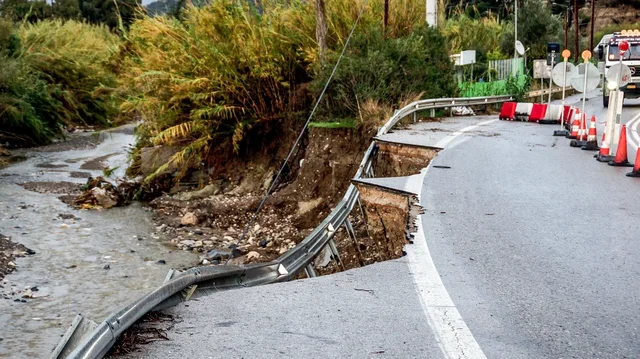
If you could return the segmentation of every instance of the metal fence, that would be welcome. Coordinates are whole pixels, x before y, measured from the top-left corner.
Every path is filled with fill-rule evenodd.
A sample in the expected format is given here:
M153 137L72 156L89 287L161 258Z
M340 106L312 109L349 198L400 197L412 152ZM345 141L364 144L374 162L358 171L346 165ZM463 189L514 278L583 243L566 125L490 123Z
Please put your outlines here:
M164 284L155 290L107 317L103 322L93 327L78 325L83 320L76 320L52 354L52 358L83 358L87 359L100 358L105 355L115 342L117 337L149 311L166 308L199 295L203 295L218 291L259 285L291 280L304 269L309 276L315 276L313 262L326 246L339 260L339 254L333 239L337 229L344 226L349 233L352 229L348 217L359 199L359 193L352 183L348 188L345 195L332 211L301 243L272 262L242 266L220 266L198 267L182 272L170 271ZM500 103L513 100L510 95L487 97L432 99L413 102L396 112L378 132L378 136L386 134L390 130L403 118L420 110ZM377 146L372 142L367 150L354 178L358 179L374 176L372 164ZM81 328L89 328L88 332L80 333Z
M489 81L500 80L505 80L514 74L514 65L516 68L517 74L522 74L524 69L524 63L523 58L514 59L498 60L489 61L489 73Z

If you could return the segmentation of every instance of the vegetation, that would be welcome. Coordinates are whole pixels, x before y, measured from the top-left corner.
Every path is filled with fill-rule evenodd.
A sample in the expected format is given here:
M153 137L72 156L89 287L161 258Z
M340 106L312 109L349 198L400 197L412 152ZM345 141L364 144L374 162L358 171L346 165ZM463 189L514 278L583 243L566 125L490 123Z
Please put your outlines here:
M0 140L15 145L34 145L48 143L53 136L61 134L61 126L107 124L115 109L115 104L110 94L116 84L115 74L108 70L107 62L119 42L118 38L103 27L92 26L74 21L47 20L33 24L28 24L16 29L10 23L2 22L0 28L4 37L0 42L5 47L0 49Z
M0 17L9 20L0 23L0 141L18 145L41 145L62 134L61 127L79 125L108 125L119 116L134 116L141 119L138 148L156 145L171 145L179 149L170 162L188 169L212 158L222 160L243 154L244 149L279 140L264 134L298 130L327 81L365 0L302 1L263 0L259 2L232 0L201 1L161 0L149 6L148 15L139 6L139 0L58 0L52 4L39 0L1 0ZM313 126L330 127L372 126L389 117L402 104L418 96L425 98L455 96L458 89L449 55L470 49L477 50L477 62L472 79L486 77L486 61L510 58L514 51L513 2L505 0L463 1L442 7L447 16L438 30L424 25L425 1L391 0L387 27L383 27L384 0L369 0L350 44L320 106ZM563 39L564 17L571 1L524 0L519 15L519 38L528 50L527 59L545 58L547 42ZM505 80L501 88L522 93L522 85ZM569 31L570 44L574 32Z
M82 20L94 24L105 25L112 29L120 28L120 26L126 27L133 21L136 11L140 6L139 0L59 0L55 1L35 0L2 0L0 3L0 17L19 23L26 22L34 23L38 21L51 19L72 20Z

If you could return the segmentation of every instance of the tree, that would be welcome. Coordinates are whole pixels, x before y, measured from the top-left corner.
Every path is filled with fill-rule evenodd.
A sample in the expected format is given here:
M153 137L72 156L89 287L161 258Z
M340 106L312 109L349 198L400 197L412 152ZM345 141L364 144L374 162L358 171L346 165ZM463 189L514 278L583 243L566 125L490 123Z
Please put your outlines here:
M132 23L135 17L136 8L140 5L140 0L78 0L80 11L84 19L90 23L97 24L103 24L107 26L111 29L115 29L119 27L119 18L121 18L123 26L126 28Z
M31 23L52 17L52 10L50 5L44 0L37 0L33 1L27 0L2 0L0 3L0 16L8 19L14 22L21 22L26 21Z
M556 15L552 14L551 10L543 0L528 0L519 7L518 16L518 38L526 48L530 48L528 53L528 57L533 58L546 58L547 50L547 42L557 42L561 33L562 25L562 20ZM503 33L502 52L509 54L514 53L514 36L513 27Z
M319 58L321 66L325 65L324 64L324 60L327 47L326 38L327 34L326 13L325 8L325 4L324 0L316 0L316 38L319 48Z
M70 19L77 19L81 16L79 7L78 0L57 0L51 3L52 8L52 12L54 17L67 20Z

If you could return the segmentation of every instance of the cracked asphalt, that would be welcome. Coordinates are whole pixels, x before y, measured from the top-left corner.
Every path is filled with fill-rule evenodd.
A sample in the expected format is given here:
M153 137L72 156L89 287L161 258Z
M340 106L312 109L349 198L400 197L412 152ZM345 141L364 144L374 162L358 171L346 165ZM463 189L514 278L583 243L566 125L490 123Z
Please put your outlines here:
M593 160L593 153L569 147L569 140L551 136L556 126L495 121L456 137L437 155L422 185L421 199L426 211L421 218L427 245L438 276L483 353L490 358L640 358L640 270L638 233L640 180L624 177L629 168L615 168ZM182 357L199 358L428 358L469 357L461 345L458 356L447 354L437 328L447 327L459 342L460 322L432 323L421 302L421 290L417 271L412 272L408 257L325 277L219 293L169 310L182 320L168 334L170 340L154 342L128 358ZM496 117L477 116L416 125L389 135L389 139L434 145L451 133ZM604 116L597 92L588 103L588 113ZM632 104L623 111L623 121L631 121L640 107ZM635 159L635 145L630 143L630 161ZM444 319L452 308L443 308ZM408 253L418 247L406 246Z

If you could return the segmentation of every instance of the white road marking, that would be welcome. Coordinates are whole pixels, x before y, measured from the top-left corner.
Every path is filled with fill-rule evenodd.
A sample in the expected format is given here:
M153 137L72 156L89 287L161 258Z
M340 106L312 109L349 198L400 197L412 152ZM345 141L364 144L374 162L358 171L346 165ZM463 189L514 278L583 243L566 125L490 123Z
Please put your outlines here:
M640 135L639 133L640 129L635 128L637 124L640 120L640 113L639 113L631 119L627 124L628 133L632 134L631 135L630 141L634 143L636 147L640 146Z
M486 359L485 355L458 311L443 283L432 259L425 236L421 215L416 220L417 231L414 235L414 244L407 252L407 259L421 303L429 324L435 335L442 352L446 358L453 359L463 358ZM466 127L440 140L436 146L444 148L459 136L480 126L491 123L498 120L488 120L475 125ZM410 181L412 186L420 186L414 189L415 193L421 193L424 180L431 165L430 163L418 176L419 180ZM419 200L422 205L424 201L421 194Z

